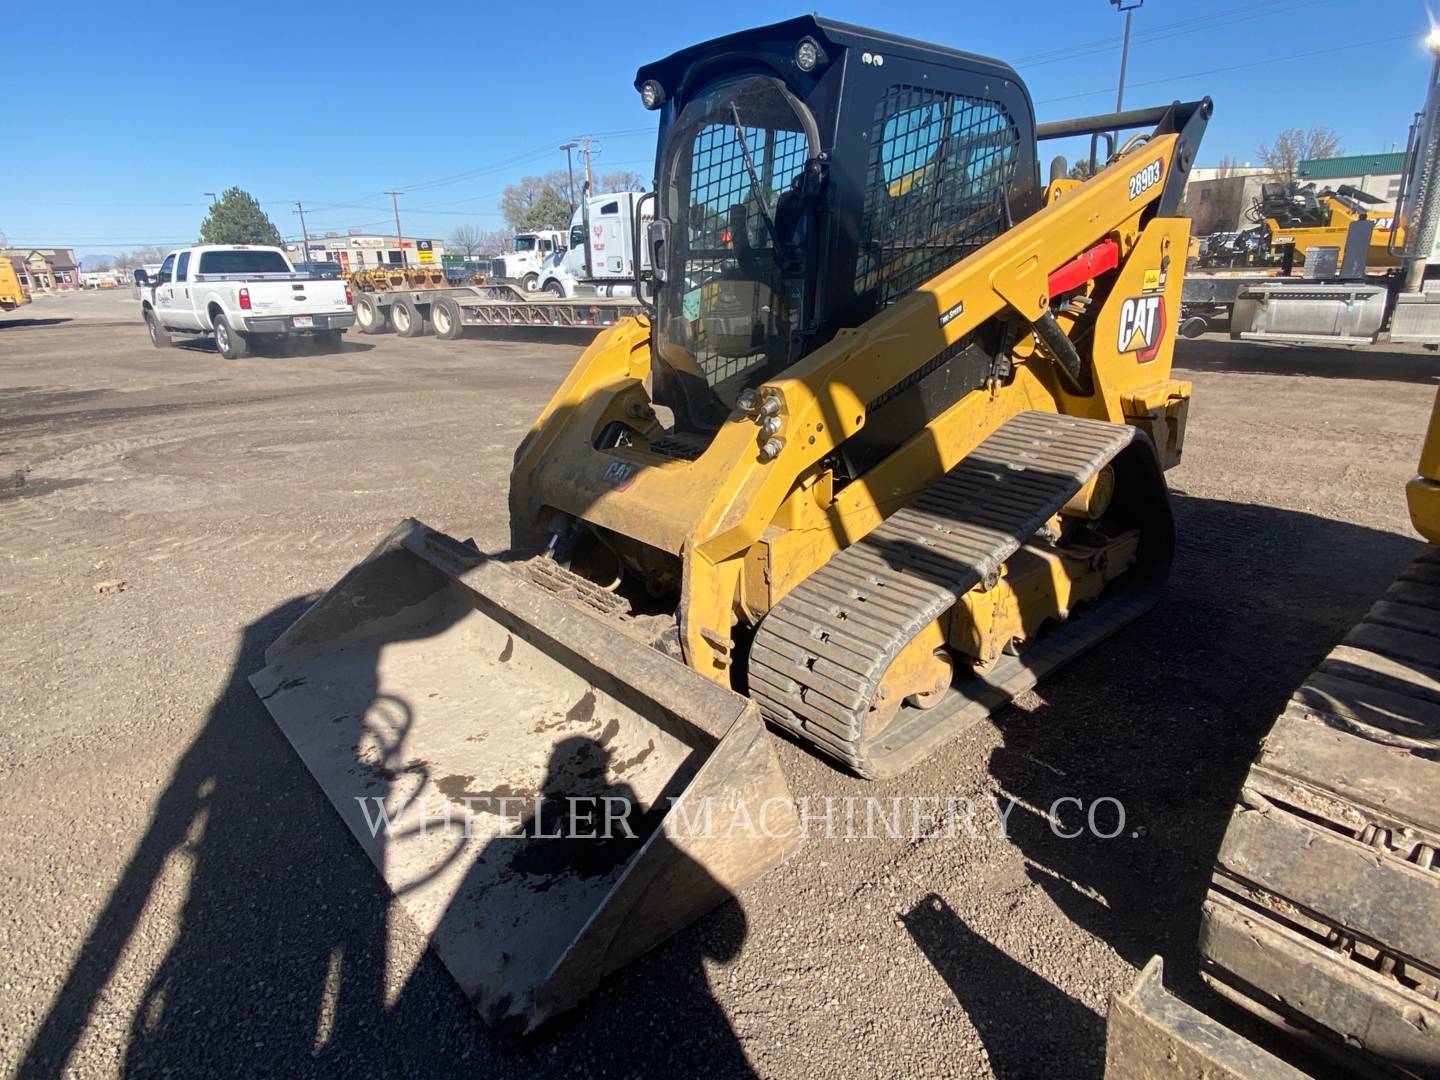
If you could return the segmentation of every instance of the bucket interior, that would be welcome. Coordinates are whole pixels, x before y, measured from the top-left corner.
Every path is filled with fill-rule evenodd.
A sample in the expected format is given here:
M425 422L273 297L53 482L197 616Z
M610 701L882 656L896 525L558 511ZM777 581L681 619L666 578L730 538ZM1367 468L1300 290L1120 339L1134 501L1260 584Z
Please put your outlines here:
M602 904L634 857L717 744L716 738L606 670L625 671L623 652L644 646L617 637L614 665L589 660L484 597L401 549L359 566L316 606L299 646L287 651L283 638L253 681L268 708L399 899L484 1017L496 1024L525 1004Z

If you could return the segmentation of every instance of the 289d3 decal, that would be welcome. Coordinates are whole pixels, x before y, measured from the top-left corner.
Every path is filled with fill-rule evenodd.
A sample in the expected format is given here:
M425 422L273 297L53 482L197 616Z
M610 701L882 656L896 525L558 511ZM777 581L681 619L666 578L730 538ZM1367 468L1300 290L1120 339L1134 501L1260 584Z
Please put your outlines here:
M1129 178L1129 199L1134 200L1161 182L1163 172L1162 161L1157 158Z

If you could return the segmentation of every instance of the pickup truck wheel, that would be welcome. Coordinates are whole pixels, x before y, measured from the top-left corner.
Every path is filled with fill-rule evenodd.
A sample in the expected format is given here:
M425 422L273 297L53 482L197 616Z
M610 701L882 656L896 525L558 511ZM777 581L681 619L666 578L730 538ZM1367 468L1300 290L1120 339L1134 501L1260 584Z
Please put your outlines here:
M525 275L522 279L522 287L525 292L529 293L537 290L539 282L538 273L531 272Z
M152 309L145 309L144 318L152 344L157 348L164 348L172 346L173 342L170 336L160 324L157 317Z
M549 294L559 299L565 299L565 293L563 285L557 280L551 279L545 283L545 291Z
M409 338L422 336L426 330L426 320L416 304L407 299L397 298L391 306L390 315L392 324L399 336Z
M249 353L248 342L243 334L234 330L225 315L217 314L214 321L214 336L217 349L222 357L233 360L245 357Z
M439 297L431 304L431 318L436 336L444 340L453 340L461 337L464 329L464 316L462 308L452 297Z
M373 297L362 293L355 297L354 306L357 324L362 334L378 334L387 330L389 321L385 309Z

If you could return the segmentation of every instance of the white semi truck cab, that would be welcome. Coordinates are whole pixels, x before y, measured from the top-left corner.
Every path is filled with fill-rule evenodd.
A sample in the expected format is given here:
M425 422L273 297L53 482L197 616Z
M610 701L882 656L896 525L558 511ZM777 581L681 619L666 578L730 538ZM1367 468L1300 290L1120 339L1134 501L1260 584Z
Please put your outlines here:
M541 273L547 259L563 251L566 246L566 234L559 230L539 230L531 232L517 233L513 239L513 250L492 260L503 268L498 276L518 282L526 292L535 291L541 287Z
M573 214L566 249L562 257L546 261L537 287L558 296L574 297L582 286L592 288L600 299L634 296L636 278L635 227L637 214L641 220L641 229L653 219L653 199L642 203L646 193L631 191L587 196ZM642 271L649 268L649 258L642 242L639 265Z

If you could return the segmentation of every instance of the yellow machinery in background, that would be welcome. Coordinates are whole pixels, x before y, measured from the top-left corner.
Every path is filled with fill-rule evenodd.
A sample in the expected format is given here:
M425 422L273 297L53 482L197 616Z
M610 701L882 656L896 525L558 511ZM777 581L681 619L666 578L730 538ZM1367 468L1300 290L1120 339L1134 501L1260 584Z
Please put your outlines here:
M449 284L441 267L407 267L393 266L354 271L344 274L344 278L355 292L379 292L397 289L408 290L430 288L445 288Z
M32 301L29 290L22 285L11 260L0 256L0 310L9 311Z
M273 645L253 681L277 721L486 1021L522 1033L578 1001L599 979L770 868L799 841L796 812L762 721L864 777L893 776L1155 603L1169 567L1175 534L1163 474L1181 455L1191 385L1170 376L1190 224L1176 210L1212 106L1207 100L1039 125L1023 81L1003 62L808 16L694 46L639 70L635 86L660 123L654 217L643 235L654 277L640 284L651 310L602 333L577 361L516 451L510 486L511 550L495 557L413 521L404 523ZM1135 133L1090 180L1044 188L1037 163L1038 141L1116 131ZM574 803L598 797L631 806L629 837L586 845L523 842L575 823ZM461 831L425 827L442 816Z
M1252 209L1252 218L1269 229L1269 244L1272 251L1289 246L1302 262L1310 248L1327 247L1345 251L1351 226L1360 221L1373 221L1364 264L1368 269L1388 269L1400 265L1400 257L1395 251L1403 244L1404 228L1395 221L1393 208L1385 206L1384 201L1352 186L1342 184L1338 190L1323 189L1317 193L1311 185L1264 184L1260 198Z

